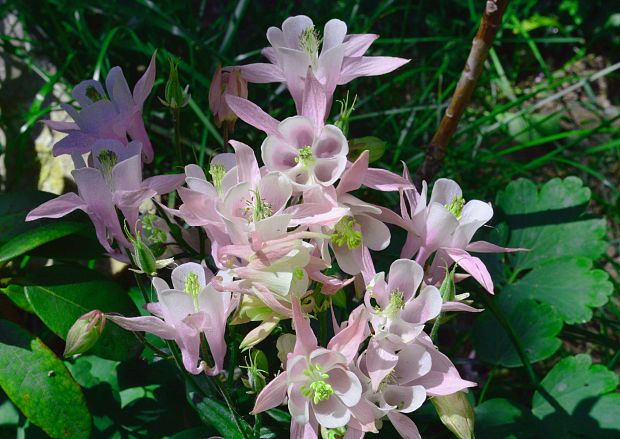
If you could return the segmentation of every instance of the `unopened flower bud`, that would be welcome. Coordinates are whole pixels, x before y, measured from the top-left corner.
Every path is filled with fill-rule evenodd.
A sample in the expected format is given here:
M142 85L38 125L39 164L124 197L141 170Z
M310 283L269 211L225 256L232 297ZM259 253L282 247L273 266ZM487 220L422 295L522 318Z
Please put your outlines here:
M224 70L218 68L212 81L209 93L209 106L215 120L216 125L219 129L224 122L229 132L233 130L237 117L226 103L225 96L227 94L243 98L247 98L248 94L247 82L242 76L241 72L237 70Z
M470 439L474 437L474 412L465 392L460 391L450 395L444 396L436 396L430 399L436 410L443 424L459 439Z
M349 148L349 153L348 158L353 161L357 159L365 150L369 150L369 163L379 160L385 153L387 143L378 137L369 136L348 140Z
M158 270L165 267L174 261L172 258L157 260L153 252L147 243L142 239L139 231L136 232L136 236L134 238L125 223L125 232L129 240L132 244L134 248L132 256L138 270L132 270L140 273L144 273L150 276L155 276Z
M72 325L67 334L64 355L66 357L86 352L95 345L104 329L105 323L105 316L100 310L94 310L82 316Z
M185 90L181 87L178 74L178 68L179 62L170 57L169 59L170 69L169 78L165 87L165 99L160 101L165 105L175 110L185 107L188 103L191 95L188 93L189 85L186 85Z

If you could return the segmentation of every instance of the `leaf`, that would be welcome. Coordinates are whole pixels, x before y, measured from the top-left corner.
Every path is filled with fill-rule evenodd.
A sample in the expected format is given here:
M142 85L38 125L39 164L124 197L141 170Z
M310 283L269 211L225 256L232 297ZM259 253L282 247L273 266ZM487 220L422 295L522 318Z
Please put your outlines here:
M22 192L17 192L0 194L0 242L5 242L9 240L14 236L27 230L41 227L42 222L25 222L25 218L28 212L39 205L55 197L55 195L50 193L37 191L26 191Z
M516 304L507 299L502 295L497 300L497 306L506 316L521 343L531 362L534 363L548 358L555 353L562 343L557 337L562 327L562 321L555 310L548 305L536 303L532 300L523 300ZM517 367L523 364L512 342L499 322L490 310L485 310L475 322L472 336L475 349L480 359L486 362L507 367Z
M45 226L28 230L12 238L0 247L0 263L4 263L24 254L42 245L56 240L63 237L74 234L88 232L91 228L85 224L77 222L57 222Z
M91 416L80 388L62 362L40 340L18 326L8 321L0 320L0 385L16 406L34 423L39 426L52 438L89 438L91 430Z
M116 312L127 316L138 315L138 311L125 290L114 282L104 278L92 270L58 265L44 268L32 274L28 280L30 284L25 287L26 295L35 313L55 334L64 339L69 329L80 316L94 309L98 309L104 312ZM112 360L122 361L136 356L141 351L141 345L133 334L115 325L107 324L100 338L90 353Z
M529 252L519 252L514 254L512 260L515 269L520 270L536 267L540 263L565 255L582 256L595 259L601 256L606 250L606 222L601 219L582 219L581 217L590 199L591 192L587 187L583 187L582 181L575 177L568 177L563 180L556 178L549 181L538 192L534 183L525 179L519 179L510 183L504 191L497 195L497 204L505 214L511 232L509 247L529 248Z
M25 294L24 287L20 285L11 284L4 288L0 288L0 291L4 294L18 307L27 312L32 313L34 312Z
M244 436L235 423L231 413L227 407L212 399L206 398L196 404L197 408L201 417L205 419L207 423L217 430L223 437L233 439L243 439ZM245 429L246 426L249 430L249 426L242 420Z
M286 424L290 424L291 420L291 416L289 412L277 408L273 408L268 410L265 413L275 420L280 423Z
M592 317L592 308L604 305L613 291L613 286L609 280L609 276L606 271L597 269L593 270L591 260L583 257L577 258L567 257L542 264L513 284L507 285L503 291L503 296L515 301L525 298L534 299L549 304L559 313L563 320L569 323L580 323L589 321Z
M500 398L487 400L475 408L475 417L476 421L475 430L476 438L481 439L495 439L499 438L512 439L520 439L533 438L537 437L538 432L535 427L537 420L531 413L529 409L520 406L506 399Z
M618 376L612 371L601 365L592 365L592 358L586 354L579 354L573 357L567 357L556 364L542 381L541 385L566 413L559 413L539 392L535 393L532 402L532 412L538 418L547 422L561 423L564 429L573 433L583 434L589 437L620 437L620 394L614 393L618 385Z

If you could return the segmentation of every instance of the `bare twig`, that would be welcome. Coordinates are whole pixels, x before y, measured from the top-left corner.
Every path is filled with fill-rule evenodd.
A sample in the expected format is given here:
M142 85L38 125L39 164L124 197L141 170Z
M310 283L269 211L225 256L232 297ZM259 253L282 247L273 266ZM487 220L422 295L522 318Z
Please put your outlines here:
M502 17L510 0L487 0L484 13L478 30L475 37L465 66L458 82L448 109L443 117L437 130L427 148L425 159L415 176L415 182L418 186L422 180L429 180L433 178L441 167L445 156L448 144L456 129L465 109L469 103L477 82L482 72L484 63L492 46L496 34L501 24Z

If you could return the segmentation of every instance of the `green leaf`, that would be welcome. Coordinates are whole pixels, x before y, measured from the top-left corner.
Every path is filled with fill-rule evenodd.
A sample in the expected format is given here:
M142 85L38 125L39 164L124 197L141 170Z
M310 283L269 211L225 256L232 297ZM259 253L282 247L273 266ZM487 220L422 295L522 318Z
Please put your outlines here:
M274 408L267 410L265 413L275 420L280 423L286 424L290 424L291 420L291 416L289 412L281 409L275 408Z
M517 335L524 349L532 363L546 359L555 353L562 343L557 337L562 327L562 321L557 312L549 305L541 304L531 300L523 300L516 304L505 299L503 295L496 299L498 308L503 312ZM501 325L491 311L487 310L478 317L473 329L472 337L475 349L480 359L486 362L507 367L519 367L523 364L512 342Z
M28 280L30 284L25 287L26 295L35 313L55 334L64 339L73 323L82 315L96 308L104 312L116 312L127 316L138 315L138 311L125 290L117 284L88 269L59 265L47 267L32 274ZM112 324L107 324L100 338L91 353L111 360L124 361L139 354L141 347L134 334Z
M508 246L526 248L530 251L515 253L511 260L516 270L534 268L541 263L566 255L581 256L596 259L605 252L607 245L605 241L606 231L606 222L601 219L581 219L582 214L590 198L590 190L582 185L581 180L575 177L568 177L563 180L558 178L550 180L538 192L534 183L530 180L520 179L510 183L504 191L497 195L497 204L506 215L511 234Z
M196 404L199 414L205 421L219 432L223 437L233 439L243 439L244 436L237 426L230 411L227 407L212 399L206 398ZM250 427L242 420L244 428L250 429Z
M549 304L559 313L563 320L569 323L579 323L589 321L592 317L592 308L604 305L613 291L613 286L609 280L609 276L606 271L597 269L593 270L591 260L583 257L575 258L567 257L548 262L540 265L513 284L506 285L501 296L513 301L518 301L524 298L534 299Z
M537 437L538 432L535 427L537 420L528 409L520 406L506 399L500 398L487 400L475 408L475 434L477 439L495 439L499 438L510 439L520 439L533 438Z
M91 416L80 388L62 362L40 340L18 326L8 321L0 320L0 385L7 395L32 422L39 426L52 438L89 438L91 430Z
M75 222L57 222L45 226L28 230L12 238L0 247L0 263L4 263L24 254L42 245L66 236L78 233L83 233L90 230L86 223Z
M0 291L4 294L18 307L27 312L32 313L34 312L25 294L24 286L12 284L4 288L0 288Z
M620 394L614 393L618 385L618 376L612 371L601 365L592 365L592 358L586 354L579 354L573 357L567 357L556 364L542 381L541 385L566 413L561 415L539 392L535 393L532 402L532 412L539 419L560 423L565 430L590 437L620 437Z
M6 242L15 236L27 230L32 229L39 228L48 221L40 222L25 222L25 218L28 212L39 205L55 197L55 195L50 193L37 191L25 191L23 192L5 193L0 195L0 242Z

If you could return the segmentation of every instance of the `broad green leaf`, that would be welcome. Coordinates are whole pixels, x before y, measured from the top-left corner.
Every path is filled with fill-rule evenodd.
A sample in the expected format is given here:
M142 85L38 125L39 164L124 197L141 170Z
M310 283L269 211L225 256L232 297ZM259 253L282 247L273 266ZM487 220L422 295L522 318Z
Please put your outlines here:
M199 414L205 421L219 432L223 437L233 439L243 439L244 435L239 429L236 424L229 409L220 403L212 399L204 399L196 404ZM243 428L251 429L245 422L241 420Z
M92 229L87 224L76 222L56 222L45 226L31 229L24 232L12 238L0 247L0 263L3 263L22 255L42 245L69 235L87 232Z
M98 309L104 312L116 312L127 316L138 315L138 311L125 290L113 281L103 278L94 271L80 268L58 265L45 268L32 274L25 289L27 297L35 313L54 333L64 339L69 329L80 316L94 309ZM122 361L136 356L142 349L134 334L112 324L107 324L103 333L91 353L112 360Z
M554 354L561 345L561 341L556 337L562 329L562 321L555 310L548 305L537 303L531 300L523 300L516 304L506 300L502 294L497 300L497 306L505 315L519 339L524 350L532 363L543 360ZM480 359L487 362L507 367L517 367L523 364L512 342L499 322L489 309L478 317L474 326L472 336L475 349Z
M7 395L30 420L39 426L52 438L89 438L91 430L91 416L80 388L62 362L37 338L18 326L8 321L0 320L0 384Z
M50 193L37 191L25 191L23 192L5 193L0 195L0 242L6 242L15 236L29 229L39 228L44 224L48 224L51 222L44 220L41 222L25 222L25 218L28 212L39 205L55 197L55 195Z
M475 436L479 439L517 439L536 438L538 432L535 426L537 420L531 413L529 409L520 406L506 399L500 398L487 400L475 408Z
M620 394L615 393L618 383L618 376L612 371L601 365L592 365L592 358L586 354L579 354L572 357L565 358L556 364L542 381L541 385L566 413L560 413L539 392L535 393L532 402L532 412L539 419L561 425L567 431L591 437L620 437Z
M18 307L27 312L32 313L34 312L25 294L24 286L19 285L11 284L4 288L0 288L0 291L4 294Z
M593 269L591 259L580 257L576 258L566 257L539 265L516 282L505 287L501 295L512 301L519 301L525 298L534 299L549 304L557 311L564 321L571 323L580 323L589 321L592 317L592 308L604 305L613 291L613 286L609 280L609 274L603 270Z
M590 198L590 190L582 185L581 180L575 177L568 177L563 180L558 178L550 180L538 192L535 184L531 180L519 179L509 184L505 190L497 195L497 204L506 215L511 234L508 246L526 248L530 251L515 253L511 259L516 270L521 270L535 267L539 264L565 255L582 256L595 259L601 256L606 250L606 222L601 219L584 219L582 215Z

